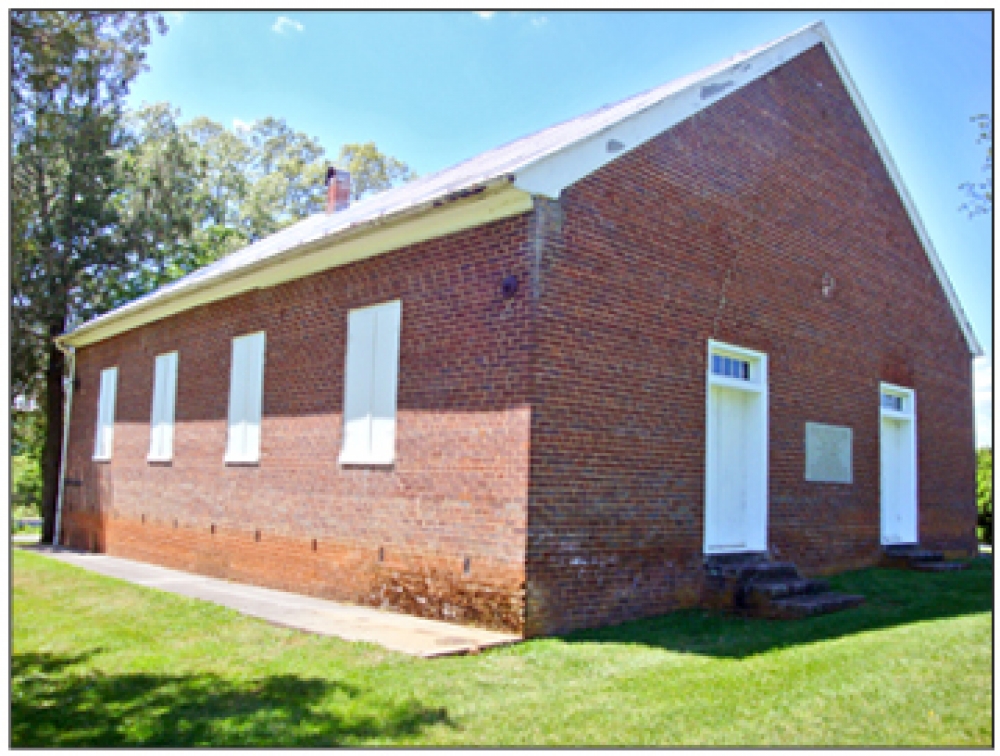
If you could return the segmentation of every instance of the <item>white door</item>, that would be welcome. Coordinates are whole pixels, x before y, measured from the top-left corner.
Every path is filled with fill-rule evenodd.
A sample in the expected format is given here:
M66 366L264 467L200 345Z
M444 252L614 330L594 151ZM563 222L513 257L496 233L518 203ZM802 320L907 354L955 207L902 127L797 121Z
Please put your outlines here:
M713 495L706 512L709 548L714 551L743 550L748 549L748 536L749 474L750 428L749 407L752 397L746 392L734 389L712 386L714 407L713 428L714 459L716 466Z
M709 356L706 429L706 460L704 549L706 553L719 553L767 550L767 388L765 355L718 342L710 342Z
M912 391L887 392L883 389L881 418L881 540L883 545L900 544L914 544L918 542L915 422Z

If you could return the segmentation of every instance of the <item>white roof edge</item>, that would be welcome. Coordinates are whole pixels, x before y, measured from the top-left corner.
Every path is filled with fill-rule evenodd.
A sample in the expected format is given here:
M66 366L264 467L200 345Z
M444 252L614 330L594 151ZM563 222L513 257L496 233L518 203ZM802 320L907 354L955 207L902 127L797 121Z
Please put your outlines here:
M681 77L621 103L629 103L647 95L648 101L621 119L615 120L577 140L562 145L519 169L514 184L527 191L555 199L567 187L605 165L770 72L823 40L816 30L822 22L816 22L776 40L748 51L737 54L688 76ZM607 144L612 141L618 143L612 151Z
M834 43L828 29L822 21L815 25L815 32L821 36L829 54L869 133L896 188L921 243L964 335L971 354L976 357L984 356L984 351L974 332L919 214L916 205L907 189L900 173L879 131Z

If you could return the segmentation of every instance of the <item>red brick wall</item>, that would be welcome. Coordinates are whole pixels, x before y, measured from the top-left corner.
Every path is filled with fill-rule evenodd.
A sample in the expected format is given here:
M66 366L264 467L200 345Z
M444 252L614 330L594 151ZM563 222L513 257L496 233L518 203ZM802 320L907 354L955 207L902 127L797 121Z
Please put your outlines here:
M531 250L526 215L192 310L79 350L77 372L83 386L74 396L64 531L70 544L204 573L329 597L400 608L413 613L518 629L523 621L524 552L530 422L529 298L520 295L504 300L499 285L506 274L528 279ZM395 299L403 300L395 466L391 467L339 466L347 314L349 309ZM267 331L260 465L224 466L232 337L262 329ZM173 463L147 464L155 356L171 350L180 351ZM113 460L108 464L91 462L101 368L119 366Z
M961 332L882 162L824 50L815 48L570 187L557 202L544 202L537 221L541 243L537 389L533 418L527 571L527 632L556 632L664 612L699 601L702 573L706 341L712 338L768 353L770 362L769 543L775 555L793 560L808 574L868 566L879 557L879 380L916 387L921 538L926 545L959 550L975 548L974 462L970 356ZM853 485L805 482L804 425L810 421L853 428ZM836 282L831 297L820 293L825 274Z

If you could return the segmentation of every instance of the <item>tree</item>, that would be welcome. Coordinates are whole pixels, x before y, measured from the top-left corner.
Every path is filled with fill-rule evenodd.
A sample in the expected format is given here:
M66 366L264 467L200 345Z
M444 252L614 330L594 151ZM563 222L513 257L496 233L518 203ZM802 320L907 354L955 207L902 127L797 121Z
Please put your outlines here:
M229 129L203 116L181 125L179 112L163 102L127 115L128 127L119 159L121 231L136 254L133 270L112 293L122 303L325 208L326 153L319 141L291 127L281 118L266 117L250 125ZM373 142L362 145L347 145L341 152L352 171L356 197L385 189L414 175L403 162L380 153Z
M250 240L255 241L322 209L324 205L323 177L325 172L324 150L318 141L289 127L283 119L268 117L255 122L250 130L241 132L250 149L251 158L250 173L251 183L246 203L243 208L242 219Z
M240 208L246 196L250 161L249 148L239 136L217 123L205 117L199 117L184 127L184 131L192 138L200 150L199 157L202 170L198 190L204 221L207 226L239 227Z
M120 277L108 282L102 293L105 306L112 307L130 301L204 264L195 247L194 231L200 215L198 188L200 176L199 154L196 143L176 124L179 113L163 102L127 114L123 120L123 134L117 156L116 189L114 203L118 216L117 233L127 251L129 266Z
M45 436L45 417L39 409L15 408L10 412L10 462L11 482L10 489L12 506L27 506L34 509L41 497L41 476L39 468Z
M993 451L990 447L977 450L977 493L978 523L983 532L982 537L983 542L993 545L992 527L993 517Z
M365 196L384 191L399 183L413 180L418 176L404 163L390 156L385 155L378 150L374 142L368 142L361 144L346 144L341 147L337 164L351 173L352 199L357 200Z
M120 145L123 104L131 81L144 69L145 47L149 44L151 23L163 34L167 29L160 14L140 12L45 11L11 11L11 170L17 200L12 207L11 272L12 394L41 395L46 428L42 462L42 542L51 543L61 455L64 357L52 340L75 321L109 307L103 293L131 263L117 228L118 212L115 201L117 167L115 154Z
M988 174L988 180L980 183L968 182L961 184L959 188L966 194L967 200L958 209L968 212L970 217L974 217L980 214L986 214L992 212L992 191L993 187L992 172L992 116L987 114L980 114L969 119L978 126L979 134L976 144L985 144L987 148L986 158L982 170Z
M324 150L317 140L293 129L282 119L270 117L259 120L248 128L237 128L231 131L205 117L199 117L183 128L200 150L202 171L197 192L204 211L197 228L207 229L224 227L233 231L225 237L231 243L226 251L260 239L290 224L322 209L324 201L323 175L325 167Z

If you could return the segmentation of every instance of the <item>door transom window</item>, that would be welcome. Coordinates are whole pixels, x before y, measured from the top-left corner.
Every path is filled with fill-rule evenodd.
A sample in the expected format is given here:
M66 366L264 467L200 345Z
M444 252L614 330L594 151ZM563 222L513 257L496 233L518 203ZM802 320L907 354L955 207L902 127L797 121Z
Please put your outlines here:
M726 356L719 354L712 354L712 370L713 374L734 379L748 381L750 380L750 362L738 358Z

